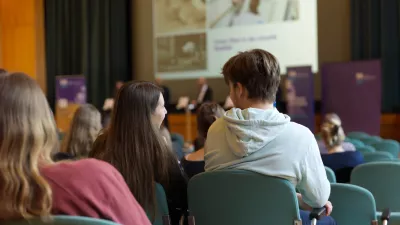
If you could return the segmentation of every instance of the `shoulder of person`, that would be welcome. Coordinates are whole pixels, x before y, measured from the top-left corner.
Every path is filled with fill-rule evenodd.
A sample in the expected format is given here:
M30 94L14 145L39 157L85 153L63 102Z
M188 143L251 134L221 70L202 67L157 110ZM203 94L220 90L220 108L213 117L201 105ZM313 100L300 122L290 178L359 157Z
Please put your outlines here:
M222 117L220 118L218 118L209 128L208 133L212 133L219 132L223 131L225 128L225 123L226 123L224 118Z
M309 128L306 127L302 125L295 122L290 122L289 125L290 126L289 129L296 135L300 135L305 138L311 138L315 139L314 135Z
M66 161L57 163L47 169L51 173L62 173L69 176L74 177L86 177L91 180L96 179L110 178L117 176L121 176L117 170L110 164L106 162L99 160L89 158L91 159L83 159L75 161Z

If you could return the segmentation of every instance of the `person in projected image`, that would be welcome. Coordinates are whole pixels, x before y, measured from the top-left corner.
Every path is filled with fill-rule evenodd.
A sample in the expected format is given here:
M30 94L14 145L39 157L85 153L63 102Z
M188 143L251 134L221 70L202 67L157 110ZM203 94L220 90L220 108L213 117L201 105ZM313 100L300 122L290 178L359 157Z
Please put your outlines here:
M244 6L245 0L232 0L232 4L235 8L235 10L229 24L229 26L251 25L256 24L264 24L265 22L264 18L259 14L258 9L258 8L260 4L260 0L250 0L249 7L250 8L246 11L242 12L244 10L242 10Z

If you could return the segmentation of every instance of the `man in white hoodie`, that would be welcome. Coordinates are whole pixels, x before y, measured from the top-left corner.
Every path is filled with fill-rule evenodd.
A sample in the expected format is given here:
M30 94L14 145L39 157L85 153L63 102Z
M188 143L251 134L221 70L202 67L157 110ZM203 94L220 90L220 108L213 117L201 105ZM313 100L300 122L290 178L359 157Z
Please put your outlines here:
M222 117L215 122L209 129L205 146L205 170L210 171L226 169L240 169L252 171L262 174L279 177L289 180L300 192L298 196L301 210L326 206L328 216L332 210L332 205L328 200L330 193L330 184L326 176L325 169L322 162L318 146L313 134L309 129L299 124L290 121L290 117L281 113L273 107L280 81L280 70L278 62L274 56L268 52L260 49L256 49L244 52L232 57L224 66L222 73L230 89L230 96L235 106ZM336 224L331 217L322 220L317 224ZM301 211L302 217L307 217L307 212Z

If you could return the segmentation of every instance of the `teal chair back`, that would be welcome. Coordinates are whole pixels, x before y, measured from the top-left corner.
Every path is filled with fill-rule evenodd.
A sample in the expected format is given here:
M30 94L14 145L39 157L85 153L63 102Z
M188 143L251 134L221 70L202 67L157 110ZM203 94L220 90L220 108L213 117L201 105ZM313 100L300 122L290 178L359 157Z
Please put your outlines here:
M347 134L347 138L348 137L352 139L364 139L369 137L371 135L366 134L368 133L362 132L350 132Z
M377 151L381 151L390 153L393 157L394 158L398 158L399 152L399 144L397 141L391 140L384 140L378 143L373 144L373 146Z
M371 137L361 139L362 143L363 141L365 145L368 145L373 146L373 145L378 143L382 141L382 138L377 136L369 136Z
M196 176L189 180L188 191L188 195L189 209L191 216L189 220L192 224L201 225L219 225L223 224L236 225L241 225L245 224L258 225L272 224L287 225L299 224L300 218L298 204L295 190L293 186L289 181L282 179L259 174L249 171L228 170L224 171L205 172Z
M361 141L357 139L351 139L347 140L347 142L352 143L356 149L363 147L365 147L365 144Z
M397 179L397 177L400 173L400 162L374 162L365 164L359 166L354 169L351 175L351 183L365 188L370 191L373 195L375 199L377 208L378 211L382 211L386 208L391 208L389 209L395 212L400 212L400 197L399 193L400 187L400 179Z
M170 223L169 212L167 200L165 192L163 186L158 183L156 183L155 187L156 191L157 207L156 216L155 214L154 222L151 223L154 225L169 225ZM147 213L148 217L150 221L153 221L151 216L150 213Z
M375 148L371 146L365 145L366 146L357 148L357 151L361 152L362 154L376 152Z
M325 166L325 169L327 177L330 183L336 183L336 177L334 171L330 168Z
M53 216L52 215L51 220L47 221L41 220L43 219L22 220L8 221L4 224L11 225L117 225L119 224L110 221L104 220L85 217L73 216L61 216L56 215L58 216Z
M334 208L331 215L335 220L337 224L342 225L367 225L374 224L373 222L377 221L376 212L376 208L375 201L373 195L369 191L364 188L349 184L341 184L331 184L331 191L330 200Z
M392 154L391 154L388 152L382 152L376 151L378 152L369 152L363 153L364 162L366 163L375 162L386 161L390 161L394 160Z

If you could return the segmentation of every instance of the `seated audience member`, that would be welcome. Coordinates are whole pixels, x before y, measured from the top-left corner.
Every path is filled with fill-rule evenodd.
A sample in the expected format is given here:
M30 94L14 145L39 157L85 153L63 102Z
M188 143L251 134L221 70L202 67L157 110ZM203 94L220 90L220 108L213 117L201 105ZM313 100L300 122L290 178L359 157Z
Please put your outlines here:
M167 112L164 106L164 102L161 88L154 84L149 82L130 82L123 85L117 94L116 101L114 106L110 125L107 129L107 137L105 151L99 158L112 164L121 172L131 191L135 196L143 208L149 213L152 220L155 216L156 204L156 195L154 187L155 182L159 183L164 187L167 196L172 224L177 224L183 212L187 212L187 182L181 171L177 158L160 133L160 127Z
M300 191L299 202L302 209L308 209L307 205L314 208L326 206L328 216L333 208L328 200L330 193L330 184L327 178L316 141L312 132L302 125L292 122L288 116L280 113L273 105L280 82L280 70L278 62L274 56L268 52L260 49L255 49L234 55L223 67L222 73L230 89L230 96L236 108L229 110L223 117L216 120L209 130L205 146L205 170L210 171L228 169L240 169L247 170L270 176L280 177L288 180ZM326 217L317 224L336 224L331 217ZM303 223L310 223L308 216L309 212L301 211Z
M338 121L340 124L341 122L340 118L337 114L333 113L328 113L330 114L326 114L322 123L322 125L333 120ZM356 151L356 149L354 145L352 143L343 141L342 144L341 144L344 151ZM328 152L328 150L325 144L324 140L320 140L319 142L318 140L318 144L321 154L327 154ZM342 137L345 138L345 137L346 136ZM344 131L343 134L344 136ZM322 130L322 127L321 128Z
M207 133L209 128L213 123L217 119L223 116L224 112L223 108L219 105L215 103L205 103L198 109L197 118L197 124L198 128L197 128L200 138L205 140L207 137ZM194 176L199 173L204 172L204 148L202 147L195 152L185 156L180 163L183 165L185 171L189 178Z
M101 121L101 115L99 111L92 105L88 104L80 107L78 109L75 113L71 124L70 129L66 136L63 140L62 144L61 151L55 155L54 160L57 161L67 159L74 159L87 158L94 142L99 133L102 128Z
M1 201L0 214L0 221L13 219L38 217L46 219L52 215L69 215L90 217L110 220L120 224L151 225L145 213L133 196L120 173L114 167L107 163L93 159L85 159L77 161L54 163L51 158L51 152L58 147L58 139L54 119L46 98L42 91L35 81L23 73L0 77L0 157L2 168L0 172L0 197Z
M329 167L335 172L336 176L337 182L344 183L350 182L350 177L352 169L358 165L364 162L361 152L355 151L345 151L343 147L343 142L345 138L344 132L342 128L340 119L336 116L332 116L325 120L321 127L321 135L324 142L328 150L328 154L322 154L322 160L325 166Z

